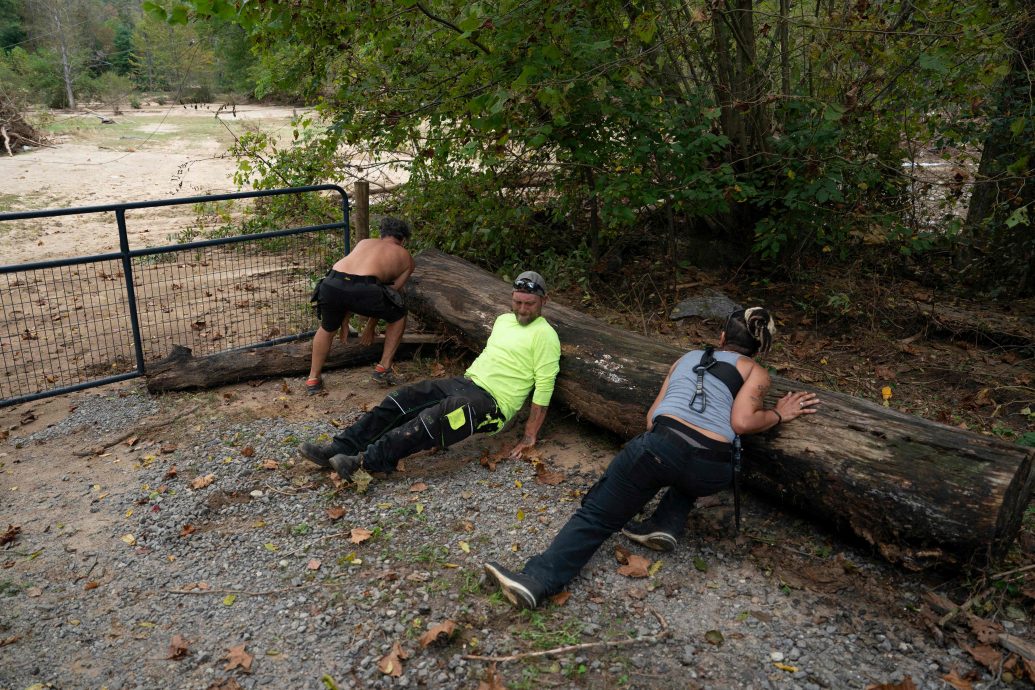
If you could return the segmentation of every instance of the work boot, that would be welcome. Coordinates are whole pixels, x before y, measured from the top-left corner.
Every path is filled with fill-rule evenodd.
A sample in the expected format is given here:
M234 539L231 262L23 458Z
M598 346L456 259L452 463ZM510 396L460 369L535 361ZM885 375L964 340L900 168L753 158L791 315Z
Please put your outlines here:
M665 552L671 551L675 548L677 541L676 536L665 530L656 527L649 522L642 522L630 521L622 531L623 535L635 542L653 550Z
M322 468L331 468L330 459L339 452L333 444L320 444L305 442L300 445L300 454L304 457Z
M530 576L520 572L512 571L494 562L484 564L485 572L498 583L505 598L515 607L523 609L535 609L545 596L544 588L539 582Z
M362 467L363 459L362 453L355 455L337 454L329 458L328 466L334 469L339 476L345 480L350 480L353 474Z

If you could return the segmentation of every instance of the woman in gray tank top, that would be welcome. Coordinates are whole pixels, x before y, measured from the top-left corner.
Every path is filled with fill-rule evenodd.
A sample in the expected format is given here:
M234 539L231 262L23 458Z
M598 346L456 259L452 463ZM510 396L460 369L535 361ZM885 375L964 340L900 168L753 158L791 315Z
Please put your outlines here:
M771 382L767 370L752 358L769 350L775 329L773 319L764 308L756 307L731 313L721 331L717 348L689 352L673 364L647 416L647 431L627 443L583 499L582 504L543 553L529 559L520 571L513 571L497 563L485 563L486 572L498 582L508 601L521 608L535 608L547 597L563 590L607 538L620 529L631 540L653 549L667 551L675 547L696 498L727 489L732 481L732 443L739 434L757 433L816 411L818 399L813 393L795 392L784 395L773 408L765 409L762 403ZM667 489L654 514L642 523L630 521L662 489Z

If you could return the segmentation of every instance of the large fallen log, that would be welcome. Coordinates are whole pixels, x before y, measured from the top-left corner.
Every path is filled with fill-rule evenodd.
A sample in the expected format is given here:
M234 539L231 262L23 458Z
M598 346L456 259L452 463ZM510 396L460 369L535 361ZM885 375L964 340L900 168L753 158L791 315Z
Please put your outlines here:
M146 382L149 392L158 392L213 387L261 377L307 374L310 370L311 342L304 342L225 352L194 358L190 349L176 344L167 358L148 366ZM362 365L377 362L383 353L384 338L378 338L371 346L363 346L354 340L344 346L333 345L323 368L328 369ZM413 355L421 346L443 342L442 337L420 334L404 335L396 355L397 360Z
M774 377L767 407L789 390L814 390L822 396L820 412L810 418L745 438L745 485L788 502L819 522L848 529L878 548L884 558L914 569L937 563L980 562L1003 555L1016 537L1035 482L1035 451L902 413L857 398ZM556 396L586 420L629 438L642 432L646 414L671 363L684 352L656 340L619 329L571 309L548 302L544 314L560 334L562 361ZM482 348L497 315L510 309L510 287L497 277L454 257L430 249L418 257L410 291L410 305L424 323L443 323L474 349Z

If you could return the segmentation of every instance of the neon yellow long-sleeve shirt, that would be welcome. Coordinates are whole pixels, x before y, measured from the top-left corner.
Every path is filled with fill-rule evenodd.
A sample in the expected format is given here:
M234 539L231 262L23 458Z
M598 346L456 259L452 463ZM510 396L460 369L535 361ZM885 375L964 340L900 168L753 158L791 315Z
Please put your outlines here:
M529 392L534 388L532 402L543 407L549 406L559 368L560 346L559 339L553 327L541 316L526 326L521 326L513 312L498 317L482 352L464 374L491 394L508 420L520 409Z

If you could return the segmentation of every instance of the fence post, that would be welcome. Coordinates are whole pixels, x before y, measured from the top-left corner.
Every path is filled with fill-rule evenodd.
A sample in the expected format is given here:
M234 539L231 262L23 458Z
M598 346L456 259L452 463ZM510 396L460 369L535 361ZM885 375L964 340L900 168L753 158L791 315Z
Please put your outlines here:
M369 229L369 181L365 180L356 180L354 184L354 206L355 212L354 239L353 248L360 240L369 238L370 234Z
M120 252L122 256L123 272L126 284L126 293L134 346L137 371L139 375L145 375L145 366L141 333L136 300L132 263L129 251L128 235L125 216L125 208L117 208L115 212L120 242Z

